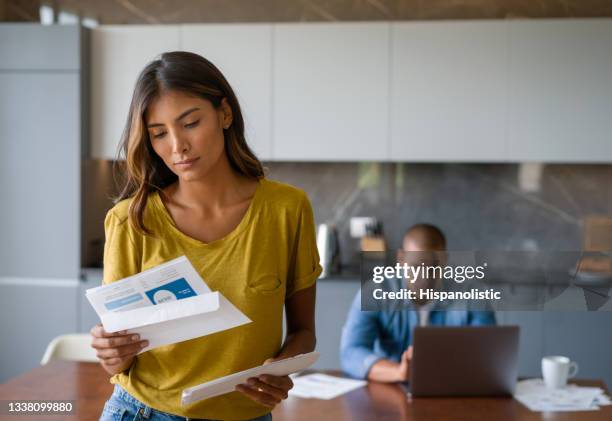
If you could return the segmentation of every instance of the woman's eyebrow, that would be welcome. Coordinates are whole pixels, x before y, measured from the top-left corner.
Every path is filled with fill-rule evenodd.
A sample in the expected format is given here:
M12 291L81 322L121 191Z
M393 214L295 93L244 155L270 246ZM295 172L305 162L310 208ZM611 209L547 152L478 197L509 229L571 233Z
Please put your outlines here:
M187 110L182 113L176 118L175 117L175 121L179 121L180 120L189 114L194 111L199 110L199 107L194 107ZM159 123L150 123L152 124L148 124L147 127L148 128L159 126L163 126L163 124Z

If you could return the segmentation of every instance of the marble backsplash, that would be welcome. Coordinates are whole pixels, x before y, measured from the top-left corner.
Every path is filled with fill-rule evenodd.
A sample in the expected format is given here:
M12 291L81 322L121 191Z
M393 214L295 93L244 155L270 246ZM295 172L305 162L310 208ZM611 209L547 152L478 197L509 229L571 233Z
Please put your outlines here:
M546 251L553 250L572 251L579 250L583 244L584 218L590 216L612 216L612 165L520 164L459 164L373 163L307 163L267 162L268 177L300 187L308 193L314 210L316 224L331 222L338 228L342 264L346 266L359 265L359 240L350 237L349 227L351 216L374 216L382 220L384 233L389 249L398 248L404 231L413 223L426 222L439 226L447 237L449 250L491 250ZM87 160L84 164L83 267L100 267L104 239L103 222L105 213L112 205L112 161Z
M447 237L449 250L466 250L571 251L580 250L584 241L584 218L590 216L612 216L612 165L476 164L354 163L276 163L266 163L269 178L295 185L305 190L311 199L317 224L331 222L338 228L342 264L347 265L358 264L359 240L350 237L350 217L355 216L375 216L383 222L384 235L389 248L398 248L405 230L413 224L421 222L431 223L441 228Z

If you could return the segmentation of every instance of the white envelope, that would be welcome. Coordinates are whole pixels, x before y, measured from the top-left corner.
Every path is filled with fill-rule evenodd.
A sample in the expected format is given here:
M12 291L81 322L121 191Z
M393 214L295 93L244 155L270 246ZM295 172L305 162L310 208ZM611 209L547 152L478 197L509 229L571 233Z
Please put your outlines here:
M149 341L149 345L138 352L145 352L160 346L171 344L219 332L251 322L249 318L245 315L220 293L211 291L184 255L163 264L111 284L92 288L86 291L86 296L99 316L106 332L116 332L125 330L129 333L138 333L142 339ZM185 298L170 300L153 305L142 306L145 293L144 287L162 289L165 281L171 282L177 278L186 283L184 287L196 294ZM125 297L124 311L110 311L105 305L108 299L112 300L119 296ZM137 297L136 304L129 300L133 297ZM159 288L154 288L158 285L163 285Z
M234 391L236 385L245 383L248 378L266 374L278 376L285 376L306 369L317 361L320 354L316 351L299 355L242 371L226 376L189 388L183 390L181 402L183 406L191 403L221 395Z
M219 292L211 292L180 300L121 312L110 312L101 316L102 324L107 332L117 332L125 329L130 333L138 333L141 338L149 341L149 345L138 352L141 353L160 346L179 342L207 335L252 322Z

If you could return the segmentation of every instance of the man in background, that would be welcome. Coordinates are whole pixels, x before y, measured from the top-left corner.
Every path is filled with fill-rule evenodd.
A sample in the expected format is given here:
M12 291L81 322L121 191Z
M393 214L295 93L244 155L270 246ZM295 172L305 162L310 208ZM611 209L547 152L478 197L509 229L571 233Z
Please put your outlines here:
M494 325L496 321L493 311L473 311L465 309L450 310L439 305L435 302L420 300L412 300L406 309L391 311L361 311L361 296L358 292L351 306L341 337L340 354L342 370L353 377L382 382L402 382L410 379L410 362L412 355L412 331L415 326L465 326ZM446 239L441 230L431 224L418 224L409 228L404 235L401 249L398 253L398 262L413 265L424 263L430 265L441 265L446 249ZM441 279L414 279L405 286L414 292L424 288L441 288Z

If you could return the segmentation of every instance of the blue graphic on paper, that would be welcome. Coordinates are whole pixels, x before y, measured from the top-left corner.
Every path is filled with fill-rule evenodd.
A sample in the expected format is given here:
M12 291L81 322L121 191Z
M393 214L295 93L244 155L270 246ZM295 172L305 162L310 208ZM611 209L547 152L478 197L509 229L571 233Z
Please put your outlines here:
M142 295L138 293L132 295L118 299L113 301L107 302L104 304L105 306L108 310L112 310L125 306L134 302L139 301L143 299Z
M153 304L159 304L164 302L178 300L197 295L185 279L184 277L176 280L154 289L145 292L147 296Z

